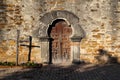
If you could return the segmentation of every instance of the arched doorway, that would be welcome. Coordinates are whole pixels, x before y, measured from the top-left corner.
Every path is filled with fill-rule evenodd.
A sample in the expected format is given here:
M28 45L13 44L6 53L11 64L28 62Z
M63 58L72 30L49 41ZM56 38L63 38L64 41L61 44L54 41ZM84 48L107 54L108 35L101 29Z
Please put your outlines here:
M69 38L72 33L72 29L71 28L65 20L61 19L56 19L58 20L53 21L52 26L51 24L48 30L48 34L50 38L50 42L49 44L50 48L49 46L50 56L50 61L53 63L66 63L70 62L71 54L71 49L70 45L71 47L71 42L70 38Z
M72 35L70 37L70 41L73 43L68 47L70 47L71 55L70 54L71 59L70 61L74 63L79 63L80 61L80 42L85 35L85 33L80 24L79 23L80 19L79 21L79 17L77 17L74 13L64 10L55 10L57 11L52 11L45 14L40 18L40 24L39 26L41 27L37 28L36 27L35 33L37 32L39 33L34 35L38 35L38 37L40 40L41 49L40 47L41 53L41 62L44 63L51 63L52 61L52 52L56 52L54 51L56 50L52 51L52 43L55 43L52 41L55 41L53 37L51 37L55 35L51 35L51 30L54 33L52 30L52 28L54 28L56 23L60 22L58 21L62 21L64 22L68 21L71 26L72 30ZM63 52L58 51L61 53L66 51L63 51L63 49L64 48L60 49ZM51 26L48 26L49 25ZM54 63L54 60L53 61Z

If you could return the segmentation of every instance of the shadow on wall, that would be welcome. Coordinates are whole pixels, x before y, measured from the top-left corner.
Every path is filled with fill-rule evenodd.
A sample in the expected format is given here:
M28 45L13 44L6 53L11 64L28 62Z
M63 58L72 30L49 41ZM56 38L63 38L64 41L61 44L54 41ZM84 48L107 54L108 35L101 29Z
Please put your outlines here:
M113 63L119 63L117 61L117 57L114 57L109 54L109 52L103 49L100 49L98 50L99 54L96 58L100 64L104 64Z

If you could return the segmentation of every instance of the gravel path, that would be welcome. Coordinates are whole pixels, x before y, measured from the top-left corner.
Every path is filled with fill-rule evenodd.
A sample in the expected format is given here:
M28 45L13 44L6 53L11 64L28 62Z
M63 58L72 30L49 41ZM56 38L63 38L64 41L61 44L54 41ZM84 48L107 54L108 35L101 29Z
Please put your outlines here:
M95 66L91 64L87 64L83 65L64 65L66 66L61 65L57 66L59 65L45 65L41 68L18 68L20 67L16 68L0 68L0 80L120 80L120 65L118 64L112 64L101 66Z

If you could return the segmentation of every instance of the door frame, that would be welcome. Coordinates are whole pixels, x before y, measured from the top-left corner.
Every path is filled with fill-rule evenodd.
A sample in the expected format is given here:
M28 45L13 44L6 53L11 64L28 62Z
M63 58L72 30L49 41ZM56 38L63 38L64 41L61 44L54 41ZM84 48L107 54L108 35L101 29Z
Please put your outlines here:
M50 63L62 63L61 59L60 61L61 62L54 62L53 59L53 55L55 55L51 52L53 51L52 48L53 50L52 45L53 43L54 45L53 40L54 40L52 36L51 37L51 32L53 28L57 27L56 24L60 22L64 22L68 25L67 28L68 26L71 30L70 34L71 33L69 36L66 37L69 38L69 40L70 40L70 37L72 33L72 29L66 21L62 19L57 19L54 21L53 22L51 26L49 26L48 33L49 38L51 38L49 41L49 59ZM71 52L67 53L70 55L69 58L69 60L64 62L67 63L71 62ZM59 58L61 56L62 59L63 57L63 60L65 60L62 55L64 53L60 54ZM69 46L69 47L71 51L71 46ZM62 25L61 27L63 27ZM72 41L70 41L68 41L70 42ZM72 43L68 43L70 44ZM58 42L59 44L59 41ZM62 47L62 49L63 49L63 48ZM62 52L63 52L63 51L62 50ZM60 53L61 53L61 52L60 51Z
M42 61L40 62L47 63L51 63L50 59L49 55L50 57L49 49L50 45L49 47L50 39L52 39L48 36L47 32L50 26L53 22L54 21L57 19L62 19L66 21L66 22L70 22L68 24L71 26L72 30L72 36L71 34L70 38L72 42L71 49L71 62L75 63L79 63L80 61L80 41L83 40L81 39L85 37L85 33L81 26L80 27L79 21L79 17L78 17L74 14L71 12L63 10L62 11L58 10L56 11L52 11L45 14L41 17L40 22L39 32L38 33L40 41L41 51L41 59Z

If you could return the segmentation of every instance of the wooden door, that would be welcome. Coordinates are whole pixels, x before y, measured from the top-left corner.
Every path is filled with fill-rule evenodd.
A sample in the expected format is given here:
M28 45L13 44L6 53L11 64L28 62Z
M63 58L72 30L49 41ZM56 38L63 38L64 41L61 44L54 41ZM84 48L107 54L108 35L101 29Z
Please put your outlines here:
M51 43L52 47L52 50L51 48L52 52L52 62L54 63L58 63L69 62L70 60L70 55L71 57L70 53L71 49L70 51L70 42L71 42L69 38L72 32L71 26L70 28L67 23L65 21L61 21L57 23L56 23L54 27L53 26L51 32L50 36L51 36L53 40L52 41L52 45Z

